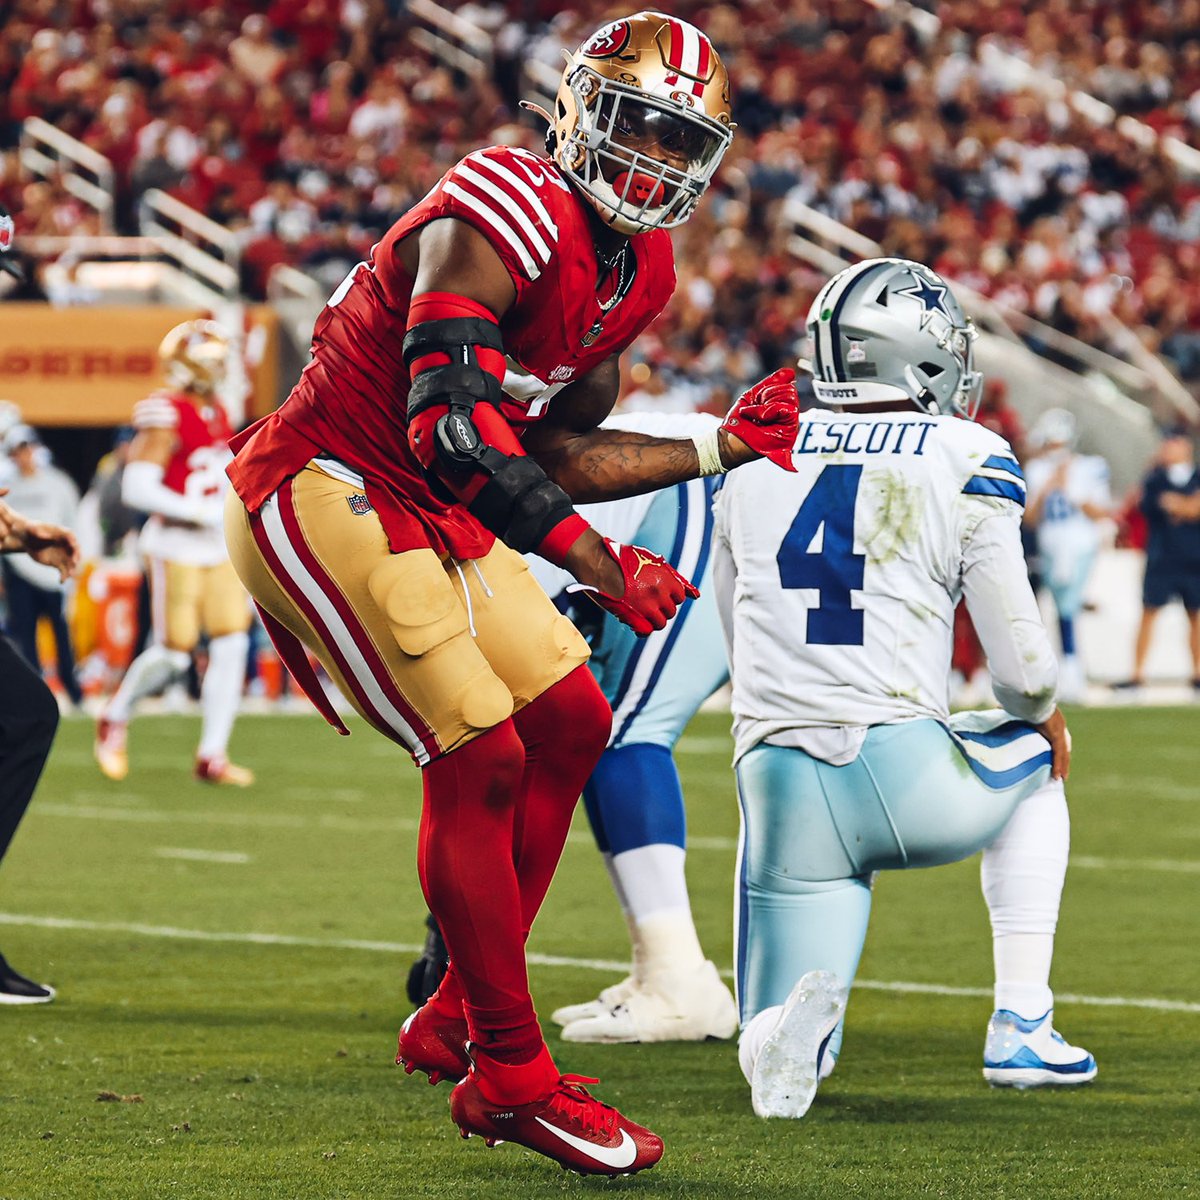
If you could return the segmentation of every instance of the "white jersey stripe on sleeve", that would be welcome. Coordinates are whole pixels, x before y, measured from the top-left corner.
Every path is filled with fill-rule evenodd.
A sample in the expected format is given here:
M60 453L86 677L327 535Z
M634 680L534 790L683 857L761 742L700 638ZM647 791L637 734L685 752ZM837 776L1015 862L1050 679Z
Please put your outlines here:
M976 475L991 478L1010 481L1015 483L1023 489L1025 488L1025 481L1018 469L1011 469L1004 467L984 465L976 466Z
M526 243L545 264L551 257L550 249L518 200L494 182L464 164L459 165L454 174L457 179L470 184L497 208L504 216L515 220L517 228L524 236Z
M447 182L444 187L445 193L460 201L465 207L474 212L508 244L517 256L531 281L539 278L541 272L521 239L511 226L496 213L491 206L454 182Z
M539 195L531 186L501 163L487 157L479 151L468 156L467 160L475 165L486 169L519 193L540 220L553 239L557 241L559 234L559 229Z

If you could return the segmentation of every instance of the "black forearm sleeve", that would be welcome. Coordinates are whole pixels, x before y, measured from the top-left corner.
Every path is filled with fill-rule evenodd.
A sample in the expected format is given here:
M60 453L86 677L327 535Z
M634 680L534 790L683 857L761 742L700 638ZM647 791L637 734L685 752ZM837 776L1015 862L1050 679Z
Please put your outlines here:
M502 456L506 462L491 473L491 477L468 507L469 511L488 529L518 552L525 553L536 549L555 526L575 511L567 494L547 477L541 467L532 459L525 456Z

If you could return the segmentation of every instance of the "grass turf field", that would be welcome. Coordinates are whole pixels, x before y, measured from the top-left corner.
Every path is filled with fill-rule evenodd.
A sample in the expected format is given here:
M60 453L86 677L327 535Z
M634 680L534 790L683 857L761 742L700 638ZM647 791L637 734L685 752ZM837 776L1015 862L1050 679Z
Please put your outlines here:
M882 877L840 1066L802 1123L755 1119L731 1044L564 1048L549 1032L562 1069L602 1077L598 1093L663 1134L668 1151L657 1168L625 1181L583 1180L524 1150L461 1142L447 1115L448 1084L434 1089L392 1065L405 972L424 930L413 863L419 780L395 749L362 727L340 740L316 718L243 718L235 735L235 755L261 773L253 792L207 789L187 776L197 725L190 717L147 717L133 725L131 777L119 786L102 779L90 763L90 722L65 721L43 784L0 874L0 947L17 966L60 987L55 1005L0 1009L0 1197L12 1200L148 1197L521 1197L614 1194L654 1197L1138 1197L1200 1194L1200 923L1195 896L1200 863L1199 710L1104 709L1074 714L1076 761L1070 789L1075 837L1055 967L1059 1027L1098 1056L1099 1081L1076 1094L992 1092L980 1079L980 1051L990 1004L990 946L976 863ZM618 974L595 963L625 957L624 928L581 818L531 943L533 989L541 1011L592 996ZM702 940L719 965L731 962L731 885L736 827L725 716L701 716L686 734L680 756L691 819L690 881Z

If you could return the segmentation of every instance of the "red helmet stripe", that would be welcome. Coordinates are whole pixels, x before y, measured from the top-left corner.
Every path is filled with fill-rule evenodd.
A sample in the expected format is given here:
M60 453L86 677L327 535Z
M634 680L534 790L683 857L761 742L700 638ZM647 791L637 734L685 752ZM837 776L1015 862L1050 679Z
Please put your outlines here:
M701 34L699 38L699 53L696 73L699 78L706 80L710 71L712 49L708 39Z
M681 70L684 44L684 32L679 20L669 19L668 23L670 30L670 46L668 54L668 66L674 72ZM672 78L669 82L676 82Z

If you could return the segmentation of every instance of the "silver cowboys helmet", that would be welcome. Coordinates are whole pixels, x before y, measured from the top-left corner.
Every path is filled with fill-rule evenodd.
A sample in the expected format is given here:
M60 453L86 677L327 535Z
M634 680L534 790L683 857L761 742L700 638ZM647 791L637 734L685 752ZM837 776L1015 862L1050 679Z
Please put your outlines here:
M1042 412L1030 432L1029 441L1034 448L1042 449L1051 446L1062 446L1072 450L1075 446L1078 439L1077 423L1073 414L1068 410L1061 408L1051 408Z
M919 410L932 415L953 413L973 420L982 395L982 374L974 368L973 343L978 334L945 282L938 274L916 261L880 257L859 263L838 273L820 290L807 316L814 393L821 402L849 408L887 401L908 400Z

